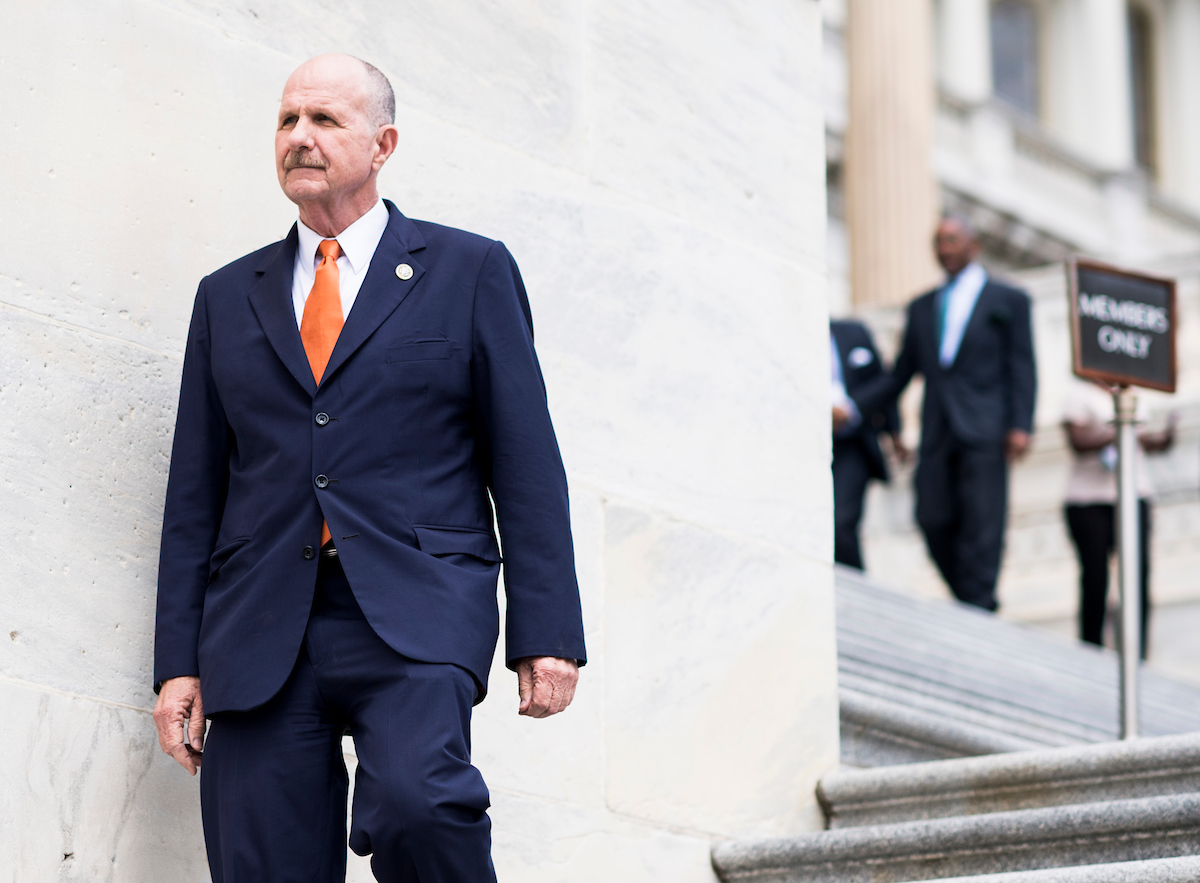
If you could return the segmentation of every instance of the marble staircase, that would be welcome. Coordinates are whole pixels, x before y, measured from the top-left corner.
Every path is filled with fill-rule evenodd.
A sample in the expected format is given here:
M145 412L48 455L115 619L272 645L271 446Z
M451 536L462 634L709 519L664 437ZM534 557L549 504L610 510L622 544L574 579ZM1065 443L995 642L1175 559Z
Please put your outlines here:
M922 880L1024 881L1113 880L1131 881L1200 880L1200 734L1111 742L835 773L822 781L819 793L831 830L788 838L722 843L714 849L713 862L722 880L762 883L904 883Z
M1117 655L1113 652L1041 632L953 602L918 598L877 586L852 569L836 569L837 632L843 764L866 767L1114 740L1118 735ZM1200 731L1200 689L1143 669L1140 685L1141 733L1151 737Z
M1141 724L1150 737L1116 743L1116 659L1111 653L1062 641L966 608L906 597L872 585L850 571L837 575L843 751L850 764L823 779L817 791L829 830L791 837L718 843L713 850L713 867L725 883L910 883L927 880L985 883L1178 883L1200 881L1200 690L1145 673Z

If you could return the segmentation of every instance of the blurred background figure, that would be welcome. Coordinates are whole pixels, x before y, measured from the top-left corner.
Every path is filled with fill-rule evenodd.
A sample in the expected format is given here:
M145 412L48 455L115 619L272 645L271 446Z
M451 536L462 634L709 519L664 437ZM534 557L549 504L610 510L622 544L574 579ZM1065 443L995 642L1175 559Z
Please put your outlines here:
M1007 280L1031 296L1038 406L1030 453L1009 470L1004 556L996 594L1006 617L1074 637L1077 632L1079 563L1063 513L1063 492L1075 456L1060 426L1072 377L1064 260L1076 254L1178 280L1179 385L1173 401L1147 394L1146 406L1153 415L1175 407L1181 414L1175 448L1149 463L1155 494L1155 614L1151 636L1154 664L1200 682L1200 580L1200 365L1191 355L1200 351L1200 100L1200 0L823 0L828 275L831 316L861 319L871 331L886 365L895 363L913 294L942 284L944 275L928 245L929 233L944 213L965 217L979 234L978 262L992 278ZM921 597L944 596L944 581L914 518L914 482L893 464L890 483L869 482L860 533L869 575ZM898 403L908 446L917 448L923 380L916 377Z
M1079 633L1081 640L1102 646L1109 580L1110 560L1115 548L1115 504L1117 500L1115 429L1111 391L1078 379L1072 385L1063 404L1063 426L1074 455L1066 491L1065 517L1080 565ZM1141 619L1141 656L1145 659L1148 646L1151 509L1150 500L1152 492L1143 452L1154 453L1168 451L1174 443L1177 413L1172 412L1163 431L1140 431L1137 458ZM1139 398L1139 419L1145 419L1144 396Z
M832 462L835 514L835 562L863 570L859 534L865 494L869 480L889 481L888 468L878 437L881 432L888 433L895 454L902 459L907 455L899 436L900 426L898 412L894 402L887 407L867 414L865 420L854 401L854 395L885 372L871 334L863 323L853 320L830 322L833 449Z
M901 351L892 370L862 392L863 411L891 406L917 372L925 378L919 461L915 478L916 518L931 557L957 600L994 612L998 606L995 593L1006 527L1008 463L1022 457L1028 448L1033 424L1036 382L1029 297L1023 291L991 280L978 262L979 236L965 217L947 216L938 225L933 242L936 256L947 277L945 284L916 298L909 307Z

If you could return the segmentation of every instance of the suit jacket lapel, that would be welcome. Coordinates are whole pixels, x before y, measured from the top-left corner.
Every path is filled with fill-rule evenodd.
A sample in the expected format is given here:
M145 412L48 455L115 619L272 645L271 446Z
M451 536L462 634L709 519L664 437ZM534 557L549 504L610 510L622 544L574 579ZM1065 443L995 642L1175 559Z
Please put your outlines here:
M372 259L365 279L339 336L322 380L326 382L395 310L419 282L425 271L411 254L425 247L424 241L414 224L400 213L391 202L384 200L389 212L389 222ZM400 264L408 264L413 274L406 280L401 280L396 273Z
M929 351L929 361L924 364L936 370L941 370L940 357L940 343L937 325L937 295L941 288L937 288L924 297L919 303L921 313L919 317L919 328L924 337L923 342ZM926 366L923 370L928 380L929 370Z
M294 224L288 236L273 253L267 255L256 270L260 275L259 281L249 292L249 301L273 349L295 379L310 395L315 395L316 385L299 332L292 297L292 285L298 238L297 228Z

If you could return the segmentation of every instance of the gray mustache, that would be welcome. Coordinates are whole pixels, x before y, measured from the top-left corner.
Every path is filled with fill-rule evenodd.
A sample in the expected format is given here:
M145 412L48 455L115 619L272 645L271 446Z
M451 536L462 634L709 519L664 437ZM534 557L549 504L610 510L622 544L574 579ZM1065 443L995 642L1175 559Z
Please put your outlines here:
M297 168L317 168L322 169L326 168L326 164L321 160L313 156L309 152L298 153L290 152L286 155L283 166L285 170L289 170Z

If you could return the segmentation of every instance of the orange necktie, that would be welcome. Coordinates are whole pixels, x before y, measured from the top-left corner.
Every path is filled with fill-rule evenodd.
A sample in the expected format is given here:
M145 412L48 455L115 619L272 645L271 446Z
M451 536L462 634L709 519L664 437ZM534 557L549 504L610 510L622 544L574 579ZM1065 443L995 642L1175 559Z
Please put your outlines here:
M314 283L304 306L300 329L301 339L315 379L319 386L344 322L342 310L337 260L341 253L337 240L327 239L319 243L318 250L323 259L316 270ZM331 540L331 534L324 520L322 526L321 547Z

